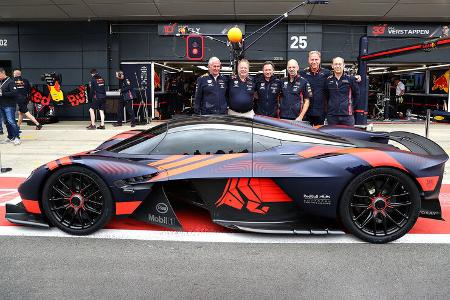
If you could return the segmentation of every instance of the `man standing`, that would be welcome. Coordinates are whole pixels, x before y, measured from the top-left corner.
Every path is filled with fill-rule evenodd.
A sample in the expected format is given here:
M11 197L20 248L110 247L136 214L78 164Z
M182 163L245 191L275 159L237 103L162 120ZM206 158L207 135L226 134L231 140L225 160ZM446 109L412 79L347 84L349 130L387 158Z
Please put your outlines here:
M281 90L281 81L273 76L274 70L274 65L271 61L266 61L263 65L263 78L256 82L256 96L257 100L256 105L256 114L272 117L277 117L279 101L279 97Z
M119 100L118 110L117 113L118 117L117 122L112 125L115 127L122 126L123 118L123 114L124 106L128 116L130 119L131 128L136 126L135 120L135 116L134 111L132 106L134 98L136 100L136 94L132 87L129 79L125 77L123 71L116 72L116 77L119 81L119 85L121 97Z
M335 74L328 77L326 83L328 98L328 110L327 119L328 125L341 125L354 126L355 122L353 114L353 99L358 99L359 95L359 88L355 77L346 75L344 73L345 64L344 63L344 59L340 57L335 57L332 62L332 67Z
M194 102L194 112L201 115L214 114L227 114L227 98L226 100L228 85L228 78L220 74L221 64L220 60L216 57L210 57L208 64L209 73L202 76L197 79L197 84Z
M228 114L233 115L246 117L253 118L254 114L253 108L255 89L255 85L252 78L249 75L249 61L245 59L241 59L238 64L238 76L232 76L229 81L229 96L228 107L229 105Z
M31 86L28 80L24 78L22 78L22 74L20 69L15 69L13 72L15 88L16 97L16 101L19 109L18 124L19 130L23 121L24 115L36 125L35 130L41 130L42 126L34 117L28 110L28 105L29 99L31 92Z
M5 121L8 133L8 137L1 143L5 144L8 143L12 143L15 145L20 145L21 143L19 135L19 129L16 123L15 117L16 105L15 95L14 88L14 81L10 77L6 76L5 70L2 68L0 68L0 113Z
M105 129L104 123L105 119L104 108L106 101L106 95L105 82L103 78L99 75L96 69L91 69L90 73L92 77L88 87L90 87L89 92L89 98L91 101L89 110L91 123L87 128L89 130L101 129ZM95 110L98 109L100 114L100 126L96 128L95 121Z
M325 111L327 101L326 96L326 82L327 78L331 75L331 71L327 69L323 69L320 67L321 61L321 53L318 51L310 51L308 57L309 67L305 69L300 71L300 76L304 77L308 81L311 86L313 96L310 100L310 105L308 110L306 114L306 119L312 126L324 124L325 116L326 112Z
M297 60L292 59L287 62L288 77L286 77L281 80L282 88L282 95L280 105L280 118L293 120L302 121L309 107L310 103L309 99L313 98L311 88L307 80L298 74L299 66Z

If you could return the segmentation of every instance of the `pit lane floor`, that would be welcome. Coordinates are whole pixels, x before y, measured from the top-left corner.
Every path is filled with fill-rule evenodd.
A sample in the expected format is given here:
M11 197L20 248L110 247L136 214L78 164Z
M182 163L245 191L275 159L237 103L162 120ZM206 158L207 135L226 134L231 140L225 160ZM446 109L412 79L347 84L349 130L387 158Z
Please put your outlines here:
M109 298L114 297L127 298L215 298L226 299L239 297L258 298L367 298L375 296L383 299L419 297L447 299L450 289L447 280L450 276L449 265L450 229L441 222L429 224L400 240L401 244L375 245L362 244L351 236L336 236L312 237L308 236L284 237L222 232L209 223L191 225L196 230L179 234L142 224L113 221L108 228L89 238L68 238L56 229L40 230L8 225L4 217L4 206L0 203L0 246L3 253L0 257L1 274L0 293L1 299L22 298ZM45 126L41 132L24 127L22 135L23 145L0 145L3 167L12 167L13 171L0 176L0 202L17 201L16 187L35 167L62 156L94 148L104 140L130 127L114 128L110 125L107 130L86 131L84 122L66 122ZM436 141L449 153L450 147L449 125L432 124L429 137ZM424 134L424 124L375 124L375 130L402 130ZM444 218L450 219L449 211L450 187L443 191ZM437 230L437 234L423 233L422 228ZM450 183L450 179L446 173L443 184Z

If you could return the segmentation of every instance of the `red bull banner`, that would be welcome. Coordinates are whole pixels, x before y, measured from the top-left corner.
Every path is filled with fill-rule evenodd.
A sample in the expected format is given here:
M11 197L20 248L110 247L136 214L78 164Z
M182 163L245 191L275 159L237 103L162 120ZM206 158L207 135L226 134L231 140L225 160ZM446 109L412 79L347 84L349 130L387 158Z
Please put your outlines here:
M87 91L86 86L82 85L71 91L67 94L67 100L70 102L71 106L80 106L78 105L87 103Z
M435 71L431 71L430 74L430 87L429 92L432 94L448 94L449 92L449 85L448 85L450 74L450 70L439 70Z
M42 104L40 105L46 106L50 105L51 100L51 96L50 95L44 96L40 91L33 87L31 89L31 101L37 104Z

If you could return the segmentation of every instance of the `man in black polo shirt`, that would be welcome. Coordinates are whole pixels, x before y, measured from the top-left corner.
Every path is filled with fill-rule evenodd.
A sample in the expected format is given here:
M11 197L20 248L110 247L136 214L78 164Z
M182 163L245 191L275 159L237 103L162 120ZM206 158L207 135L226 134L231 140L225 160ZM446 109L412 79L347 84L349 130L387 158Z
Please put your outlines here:
M280 103L280 118L293 120L302 121L309 107L309 100L312 96L311 88L307 80L299 75L298 74L299 66L297 61L293 59L290 59L287 64L288 76L281 80L282 88L282 95Z
M228 114L230 115L234 115L252 118L254 116L253 105L255 89L255 85L252 78L249 75L249 61L245 59L239 60L238 69L238 76L232 76L229 81L229 94L228 107L229 105Z
M332 67L334 71L334 75L329 76L326 83L328 98L328 110L327 119L328 125L339 125L354 126L355 122L353 112L354 101L359 98L359 88L355 77L344 74L344 59L340 57L335 57L332 63Z
M326 82L327 78L331 75L331 71L327 69L322 69L320 65L321 63L321 55L319 51L310 51L308 58L309 67L305 69L300 71L300 76L304 77L308 81L310 85L312 90L313 96L310 100L310 105L308 110L306 114L306 119L312 126L319 125L323 125L324 123L326 113L325 111L327 102L326 93Z
M274 65L271 61L266 61L263 66L263 75L260 80L256 81L256 114L272 117L277 117L278 115L279 96L281 91L281 81L273 76L274 70Z

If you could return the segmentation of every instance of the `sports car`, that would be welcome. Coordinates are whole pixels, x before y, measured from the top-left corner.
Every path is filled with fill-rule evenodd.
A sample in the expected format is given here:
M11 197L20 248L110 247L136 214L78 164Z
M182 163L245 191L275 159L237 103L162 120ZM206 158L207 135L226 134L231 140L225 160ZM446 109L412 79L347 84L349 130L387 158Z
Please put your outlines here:
M177 230L183 230L177 215L177 207L191 205L208 211L212 222L234 230L278 234L328 234L348 232L365 241L373 243L385 243L400 238L412 228L418 217L441 219L441 208L438 200L447 155L441 147L432 141L416 134L405 132L370 132L355 128L336 126L311 127L302 123L257 116L252 119L227 116L192 116L172 120L145 130L135 130L122 133L101 144L97 149L57 159L35 169L19 188L22 201L17 205L7 204L6 217L12 223L46 227L55 226L70 234L87 235L104 227L112 217L128 217Z

